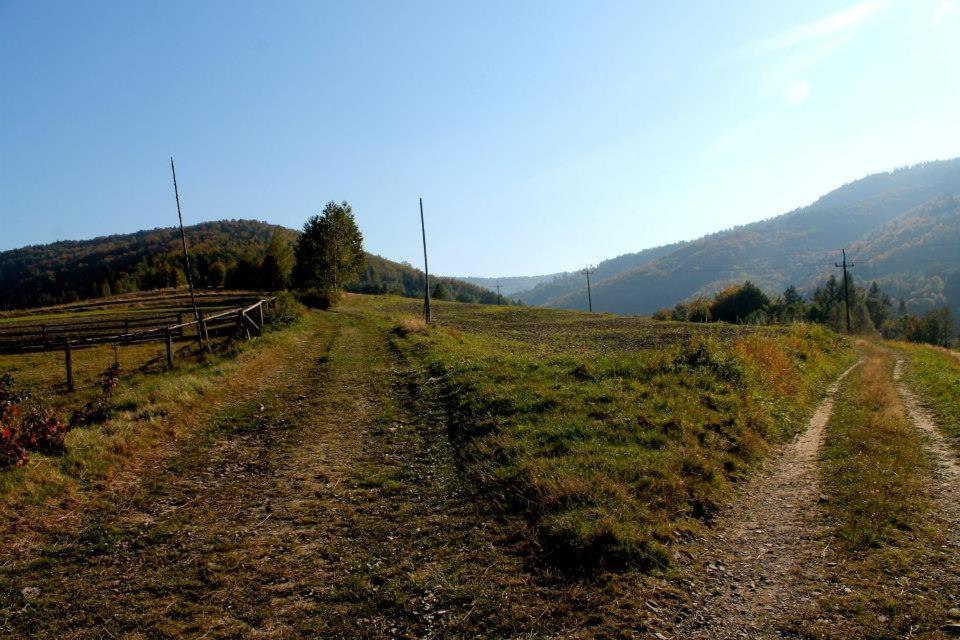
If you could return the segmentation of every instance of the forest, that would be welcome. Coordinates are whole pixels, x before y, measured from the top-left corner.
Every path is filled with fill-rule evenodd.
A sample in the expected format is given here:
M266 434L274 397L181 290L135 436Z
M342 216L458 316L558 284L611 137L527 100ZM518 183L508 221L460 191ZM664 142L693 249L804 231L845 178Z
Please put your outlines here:
M930 309L922 314L908 312L905 302L901 298L895 308L892 298L881 290L877 282L872 282L869 287L858 286L853 276L848 273L844 282L833 274L806 299L794 285L787 287L781 295L771 298L750 281L727 287L716 294L712 299L700 296L678 304L672 309L663 308L653 314L654 319L694 322L717 322L770 325L809 322L825 325L838 332L847 332L865 335L880 335L884 338L931 344L947 347L954 346L956 341L956 327L954 315L948 306ZM849 296L849 316L846 308Z
M17 309L56 304L125 293L187 285L179 233L177 228L160 228L129 234L115 235L80 241L64 241L0 252L0 309ZM300 233L284 227L251 220L224 220L185 227L190 252L193 281L198 287L214 289L281 290L289 285L294 262L293 248ZM423 272L408 264L401 264L367 253L365 266L358 280L347 285L347 291L367 293L388 293L411 297L423 296ZM498 295L480 287L451 278L431 278L432 293L436 298L469 302L496 303Z

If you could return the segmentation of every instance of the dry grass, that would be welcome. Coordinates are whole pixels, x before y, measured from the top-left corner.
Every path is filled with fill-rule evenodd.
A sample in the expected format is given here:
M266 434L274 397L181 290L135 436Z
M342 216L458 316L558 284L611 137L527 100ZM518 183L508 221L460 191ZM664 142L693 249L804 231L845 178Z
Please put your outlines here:
M257 387L289 355L294 339L316 323L315 319L282 332L272 333L225 356L210 357L203 365L192 359L181 359L176 369L167 373L155 365L127 372L114 396L110 418L105 423L73 430L66 437L67 452L59 457L34 454L26 467L0 473L0 532L17 531L15 552L28 548L44 533L80 521L87 510L134 485L143 469L160 464L176 451L177 442L193 434L222 402ZM80 351L75 361L75 374L80 388L75 395L56 391L62 384L62 360L50 353L0 357L0 372L10 370L29 391L64 415L97 393L93 386L98 374L113 362L113 349L107 347ZM156 344L124 348L121 352L121 364L153 360Z
M876 638L939 637L938 630L950 605L936 576L945 567L941 546L945 541L931 510L933 467L920 432L912 425L893 381L893 354L887 349L864 343L865 364L843 384L828 431L822 462L822 487L829 500L822 507L831 524L830 538L824 541L824 554L832 559L818 603L804 618L784 625L810 638Z

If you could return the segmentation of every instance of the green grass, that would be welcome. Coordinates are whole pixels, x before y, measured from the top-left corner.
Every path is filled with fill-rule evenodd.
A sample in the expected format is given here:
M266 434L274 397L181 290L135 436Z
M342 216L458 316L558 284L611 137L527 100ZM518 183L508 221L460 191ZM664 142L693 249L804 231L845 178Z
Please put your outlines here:
M922 392L937 421L938 426L955 446L960 446L960 373L960 360L947 351L929 346L900 343L896 346L908 357L910 379Z
M425 384L438 387L449 415L451 434L460 461L473 480L502 509L527 513L555 563L585 567L660 569L669 566L668 544L693 532L727 500L734 483L746 476L771 442L781 441L799 431L826 384L853 359L845 340L816 327L758 331L714 324L707 333L695 325L650 322L645 319L533 309L442 304L436 309L437 326L427 329L409 320L410 303L390 298L353 300L346 303L381 312L397 320L395 347L412 363L425 369Z

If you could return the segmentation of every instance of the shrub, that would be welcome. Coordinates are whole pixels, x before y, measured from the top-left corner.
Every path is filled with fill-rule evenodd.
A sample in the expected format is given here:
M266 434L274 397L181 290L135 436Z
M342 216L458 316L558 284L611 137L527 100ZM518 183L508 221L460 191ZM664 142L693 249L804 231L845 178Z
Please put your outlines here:
M26 413L21 421L19 436L20 444L28 449L47 454L56 454L63 453L65 449L64 440L69 427L47 409L35 408Z
M17 432L10 426L5 423L0 423L0 468L14 468L24 465L28 460L28 455L25 449L20 442Z
M101 395L96 400L86 403L79 409L72 412L68 422L68 429L87 426L105 421L108 416L110 407L110 399L114 390L118 385L122 371L116 362L101 373L99 385L101 389Z
M20 467L27 462L28 456L20 441L17 425L22 397L15 391L13 377L6 373L0 379L0 468Z
M298 301L294 295L287 291L283 291L277 294L269 321L271 324L280 325L290 324L296 320L303 314L305 310L302 304Z
M315 288L300 290L295 293L296 297L301 303L309 308L328 309L339 301L340 293L332 290L323 290Z

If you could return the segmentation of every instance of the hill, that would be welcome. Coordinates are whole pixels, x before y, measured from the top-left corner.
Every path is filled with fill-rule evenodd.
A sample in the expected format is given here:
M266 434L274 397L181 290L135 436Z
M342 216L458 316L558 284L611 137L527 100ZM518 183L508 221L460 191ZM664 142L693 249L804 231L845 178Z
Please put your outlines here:
M791 283L808 292L832 272L841 247L848 247L858 281L877 280L894 298L903 298L911 310L924 310L934 305L947 304L960 311L960 263L956 259L960 245L960 159L921 164L867 177L840 187L807 206L774 218L712 234L692 242L630 254L635 262L647 256L645 263L613 273L597 271L593 284L593 309L624 313L646 313L698 295L709 295L732 283L750 279L770 294L777 294ZM528 304L577 309L586 309L585 285L564 292L565 281L576 282L568 276L559 281L560 295L537 295L552 285L541 285L515 295Z
M0 309L23 308L50 305L131 292L181 286L186 283L178 228L170 227L75 241L63 241L0 252ZM193 225L185 229L190 249L194 282L203 288L272 289L271 280L275 278L265 258L272 252L274 270L289 271L292 261L291 250L299 232L284 227L251 220L223 220ZM416 297L423 296L423 273L413 267L368 254L367 268L360 281L350 287L352 291L395 294ZM441 284L440 297L469 302L496 302L496 294L475 285L442 276L435 281Z
M494 291L495 291L498 284L502 295L511 295L521 291L525 291L544 283L548 283L561 276L565 275L564 272L544 275L534 276L517 276L498 278L492 277L460 276L456 279Z

